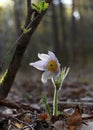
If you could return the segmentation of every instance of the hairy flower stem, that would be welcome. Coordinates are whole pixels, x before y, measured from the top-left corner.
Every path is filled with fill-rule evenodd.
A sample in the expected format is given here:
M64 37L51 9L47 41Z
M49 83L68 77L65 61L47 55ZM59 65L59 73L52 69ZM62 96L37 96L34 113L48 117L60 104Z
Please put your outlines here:
M58 90L59 90L55 83L55 81L56 80L52 79L53 84L55 89L54 88L54 93L53 106L53 115L57 116L58 112Z

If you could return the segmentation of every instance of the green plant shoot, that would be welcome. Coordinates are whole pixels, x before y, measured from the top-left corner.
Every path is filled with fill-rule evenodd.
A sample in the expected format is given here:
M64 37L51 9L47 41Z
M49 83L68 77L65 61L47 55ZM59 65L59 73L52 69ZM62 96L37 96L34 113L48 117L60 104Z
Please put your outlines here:
M36 10L37 12L41 13L41 12L46 10L49 6L48 2L47 4L46 1L42 1L40 2L36 5L37 4L32 3L32 8Z
M62 84L68 73L70 69L68 66L68 68L64 67L63 69L62 67L62 70L58 78L55 82L55 84L58 90L62 85Z
M31 31L31 28L26 29L23 25L21 28L22 29L24 34L25 34Z
M42 101L45 105L46 110L49 115L52 113L50 113L50 109L46 96L44 95L42 95L41 99L41 103Z
M57 115L56 116L59 114L58 107L58 95L59 89L60 89L62 85L64 80L69 72L69 68L70 70L69 66L67 69L66 67L61 69L63 70L61 71L59 76L56 81L53 77L52 80L52 82L54 86L55 90L54 88L54 93L53 106L53 115Z

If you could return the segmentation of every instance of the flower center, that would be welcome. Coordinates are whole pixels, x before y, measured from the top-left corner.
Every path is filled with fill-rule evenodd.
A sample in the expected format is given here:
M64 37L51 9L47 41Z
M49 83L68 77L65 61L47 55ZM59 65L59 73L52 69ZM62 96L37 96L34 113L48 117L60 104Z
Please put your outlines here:
M57 70L58 66L57 62L53 60L50 60L47 65L46 67L48 71L56 72L55 71Z

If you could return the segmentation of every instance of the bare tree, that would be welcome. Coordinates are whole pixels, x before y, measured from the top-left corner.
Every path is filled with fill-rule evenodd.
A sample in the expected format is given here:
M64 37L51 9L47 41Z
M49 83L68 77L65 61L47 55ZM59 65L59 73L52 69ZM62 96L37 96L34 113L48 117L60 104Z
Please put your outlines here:
M66 42L67 42L66 31L66 24L65 13L65 9L63 4L61 0L59 0L59 8L60 20L61 24L60 22L61 28L61 43L60 47L61 45L60 49L60 53L62 57L62 60L63 64L68 64L68 52Z

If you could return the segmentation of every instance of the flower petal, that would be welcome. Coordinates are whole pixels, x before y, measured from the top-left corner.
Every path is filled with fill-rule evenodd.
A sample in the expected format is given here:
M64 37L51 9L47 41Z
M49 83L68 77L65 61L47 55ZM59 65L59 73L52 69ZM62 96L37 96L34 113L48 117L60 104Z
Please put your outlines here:
M60 72L60 67L58 67L57 71L54 73L53 74L54 79L56 80L59 76L61 71Z
M49 51L48 52L48 53L51 58L52 59L58 61L57 58L53 52Z
M44 71L45 69L45 62L40 60L39 61L30 63L29 65L33 66L34 67L39 70Z
M49 57L49 55L45 54L41 53L43 54L38 53L38 57L42 60L47 61Z
M58 77L60 73L60 65L58 60L54 53L50 51L48 51L48 54L45 54L41 53L43 54L38 53L38 57L41 59L35 62L31 63L30 64L30 65L42 71L44 71L43 75L42 73L42 78L41 79L43 83L46 83L48 79L54 78L54 79L58 78ZM56 66L56 67L55 71L54 71L50 69L48 69L49 66L47 65L51 62L53 62L55 68L55 64L54 63L58 64Z
M50 80L52 76L51 73L52 72L46 71L42 74L41 81L44 83L46 83L49 78Z

